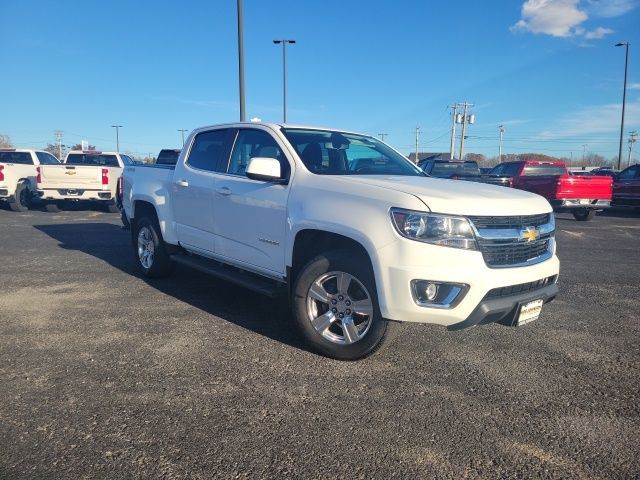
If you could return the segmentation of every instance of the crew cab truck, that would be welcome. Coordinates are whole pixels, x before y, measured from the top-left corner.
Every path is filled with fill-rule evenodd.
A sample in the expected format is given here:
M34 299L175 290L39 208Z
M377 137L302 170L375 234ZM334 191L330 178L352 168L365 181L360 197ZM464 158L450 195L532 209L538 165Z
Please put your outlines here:
M354 360L372 353L384 340L388 320L438 324L454 330L491 322L517 326L538 318L542 305L556 297L559 262L556 255L554 217L549 202L536 194L488 185L430 178L398 152L373 137L342 131L266 123L235 123L197 129L191 133L175 166L126 166L123 177L123 206L130 220L134 258L142 274L151 277L169 275L175 264L187 265L271 296L284 292L290 300L294 321L311 347L322 354L339 359Z
M636 164L630 166L616 175L614 179L613 202L613 206L635 207L636 209L640 208L640 164Z
M133 165L134 161L126 155L116 152L104 152L92 150L85 151L70 151L65 158L64 164L43 166L37 178L37 188L38 194L48 211L58 211L65 202L90 201L104 205L108 211L113 213L118 212L116 198L118 179L121 175L125 165Z
M597 211L610 207L612 197L612 178L607 176L583 176L571 175L568 171L564 162L558 161L516 161L499 164L485 177L481 181L496 185L507 186L536 193L546 198L556 211L570 211L576 220L581 221L591 220Z
M7 202L11 210L18 212L27 211L29 206L37 196L36 180L42 165L58 165L59 161L48 152L30 149L0 149L0 201Z

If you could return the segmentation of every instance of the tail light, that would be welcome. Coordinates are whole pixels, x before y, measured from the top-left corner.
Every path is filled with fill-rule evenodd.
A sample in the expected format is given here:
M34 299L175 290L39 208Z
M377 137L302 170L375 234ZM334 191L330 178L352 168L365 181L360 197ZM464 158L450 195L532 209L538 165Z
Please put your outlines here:
M41 167L36 167L36 183L40 183L42 182L41 175Z
M513 178L509 178L508 181L508 186L512 188L514 187L514 183Z
M109 170L105 168L104 168L100 171L102 171L102 185L108 185L109 183L109 178L108 173L109 175Z
M0 181L4 181L4 175L3 171L4 169L4 165L0 165Z
M456 175L454 175L450 177L452 180L457 180L460 178Z
M123 178L121 175L118 179L118 192L121 197L122 197L123 191Z

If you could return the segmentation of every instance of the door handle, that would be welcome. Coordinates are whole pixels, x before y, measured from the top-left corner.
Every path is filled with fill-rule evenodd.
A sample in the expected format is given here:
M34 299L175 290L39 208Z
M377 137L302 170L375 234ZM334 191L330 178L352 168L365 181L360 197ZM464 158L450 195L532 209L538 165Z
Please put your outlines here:
M179 180L175 183L179 186L182 187L188 187L189 185L188 181L184 180Z
M216 189L216 191L218 194L226 196L231 195L232 191L227 187L223 187Z

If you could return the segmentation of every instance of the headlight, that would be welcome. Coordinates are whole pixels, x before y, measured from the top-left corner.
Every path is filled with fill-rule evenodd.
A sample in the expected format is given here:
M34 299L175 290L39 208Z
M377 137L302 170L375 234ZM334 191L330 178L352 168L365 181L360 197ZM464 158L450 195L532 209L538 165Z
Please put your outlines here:
M394 226L400 235L410 239L443 246L475 250L477 248L472 228L468 220L463 217L458 217L392 208L391 215Z

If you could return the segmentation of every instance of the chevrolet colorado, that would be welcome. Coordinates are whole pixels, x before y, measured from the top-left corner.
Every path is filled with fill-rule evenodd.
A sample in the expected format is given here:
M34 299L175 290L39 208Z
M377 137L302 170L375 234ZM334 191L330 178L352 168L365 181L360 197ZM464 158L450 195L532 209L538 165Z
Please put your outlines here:
M612 178L605 176L571 175L563 161L515 161L498 164L488 175L481 178L481 182L511 187L536 193L546 198L557 211L570 211L576 220L581 221L591 220L597 211L609 207L612 199Z
M40 172L41 165L58 165L59 161L48 152L30 149L10 149L0 149L0 201L7 202L11 210L18 212L28 211L28 206L37 195L37 178Z
M175 166L126 166L123 176L123 206L130 223L135 260L142 274L151 277L168 275L176 263L195 268L270 296L284 291L290 300L294 321L308 342L317 352L337 359L354 360L374 352L384 339L388 320L438 324L453 330L493 322L516 326L537 319L543 304L556 297L559 262L555 254L555 219L548 201L538 195L489 185L430 178L397 151L372 137L343 131L267 123L236 123L200 128L191 133Z

